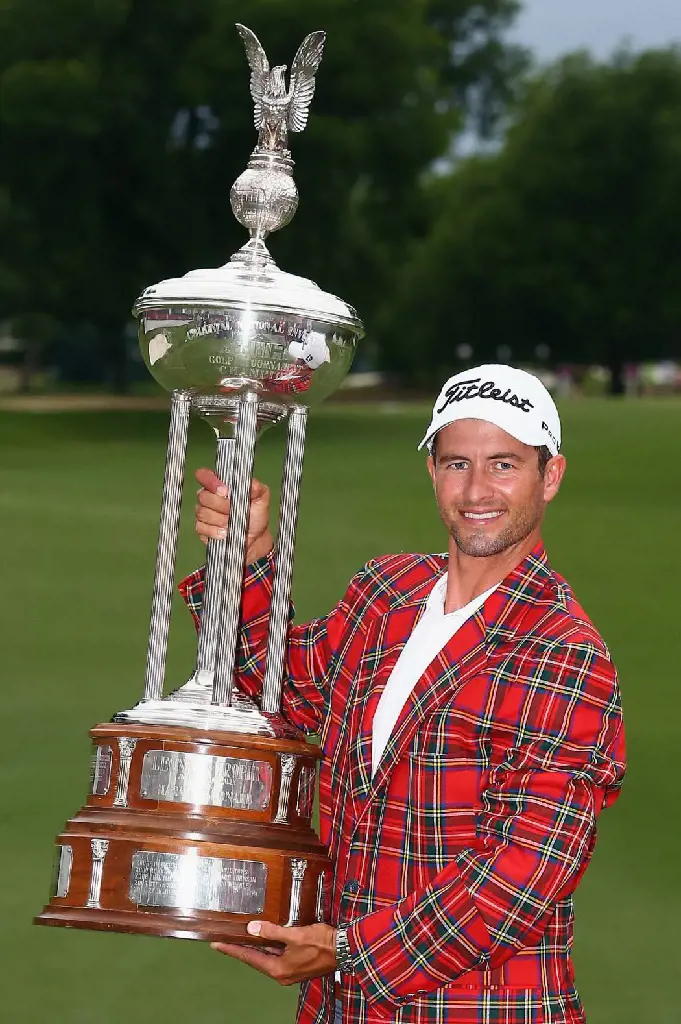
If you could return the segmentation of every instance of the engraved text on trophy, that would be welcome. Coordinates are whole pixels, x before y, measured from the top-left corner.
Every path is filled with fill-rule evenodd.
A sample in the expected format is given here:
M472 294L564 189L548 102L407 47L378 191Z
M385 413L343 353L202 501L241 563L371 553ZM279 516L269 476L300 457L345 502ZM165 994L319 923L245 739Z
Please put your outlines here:
M151 750L144 755L140 787L141 796L146 799L168 802L211 806L250 811L263 811L269 806L273 774L271 765L264 761L173 751Z
M144 851L133 854L129 891L131 901L141 906L152 907L171 907L183 909L243 914L261 914L264 908L267 877L267 865L261 862L200 856L196 853L176 854Z

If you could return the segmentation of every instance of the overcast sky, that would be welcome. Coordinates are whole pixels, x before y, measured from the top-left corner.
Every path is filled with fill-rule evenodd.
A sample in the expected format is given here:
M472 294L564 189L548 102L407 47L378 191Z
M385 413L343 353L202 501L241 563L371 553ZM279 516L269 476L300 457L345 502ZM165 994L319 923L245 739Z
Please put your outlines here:
M635 50L681 42L681 0L524 0L524 10L519 17L512 35L513 39L532 49L541 61L550 60L567 51L587 46L598 58L608 57L622 41L629 40Z

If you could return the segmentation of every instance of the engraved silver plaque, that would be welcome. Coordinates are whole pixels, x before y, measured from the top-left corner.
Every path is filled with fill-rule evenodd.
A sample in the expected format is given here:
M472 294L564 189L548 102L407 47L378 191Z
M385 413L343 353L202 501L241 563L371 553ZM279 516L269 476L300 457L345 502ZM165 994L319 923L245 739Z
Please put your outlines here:
M297 813L299 817L306 818L311 818L314 804L315 786L315 769L309 765L305 765L301 769L299 777L298 786Z
M205 805L242 810L264 810L268 807L271 795L273 774L271 766L268 762L196 753L173 751L151 750L144 754L140 787L141 796L146 799L197 805Z
M111 747L107 745L98 745L93 757L92 768L92 776L91 791L93 795L103 796L107 794L110 788L111 780L113 756L113 752Z
M67 896L69 890L71 877L73 858L73 848L69 845L60 845L56 871L56 878L54 886L54 896L57 898L63 898Z
M133 855L129 889L129 896L132 902L145 907L163 907L253 915L261 914L264 909L268 868L266 864L260 862L199 856L197 849L184 854L175 854L147 851L138 852Z

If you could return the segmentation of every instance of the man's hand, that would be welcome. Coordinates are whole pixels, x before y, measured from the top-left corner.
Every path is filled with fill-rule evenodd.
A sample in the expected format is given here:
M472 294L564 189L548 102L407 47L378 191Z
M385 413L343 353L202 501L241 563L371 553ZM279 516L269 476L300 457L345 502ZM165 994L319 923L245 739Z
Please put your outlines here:
M211 469L203 468L196 472L196 478L201 486L197 494L198 500L195 510L195 519L196 531L204 544L210 539L222 539L226 538L230 506L227 488ZM270 493L267 486L254 479L252 483L247 541L246 563L249 564L270 553L274 545L269 526L269 515Z
M211 948L242 961L285 987L334 972L337 968L335 945L335 929L325 924L317 924L305 927L285 928L267 922L256 921L248 923L248 933L271 941L283 943L285 947L282 953L265 952L260 949L238 945L214 943Z

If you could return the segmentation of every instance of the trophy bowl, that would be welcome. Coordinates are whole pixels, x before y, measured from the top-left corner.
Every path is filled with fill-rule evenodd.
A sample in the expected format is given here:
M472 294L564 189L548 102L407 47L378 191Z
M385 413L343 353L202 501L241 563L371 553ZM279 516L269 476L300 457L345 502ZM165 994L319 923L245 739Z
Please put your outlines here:
M247 253L242 258L214 271L195 271L180 279L168 281L147 290L136 303L140 348L150 373L165 389L185 388L207 396L237 396L251 390L265 403L286 407L301 403L310 408L336 391L351 367L362 326L353 309L336 297L323 292L312 282L281 272Z
M324 920L331 866L326 850L311 827L319 750L281 714L294 551L308 408L334 392L349 370L363 327L352 307L308 281L279 271L266 248L264 237L290 221L298 199L286 137L304 128L324 41L323 32L308 36L297 53L285 102L264 54L254 34L239 25L251 66L258 146L232 191L232 208L251 238L224 267L193 272L146 289L135 304L141 349L150 373L172 396L144 691L141 702L91 730L94 752L90 790L86 804L57 837L57 863L50 902L36 920L41 924L261 945L245 928L254 916L288 927ZM207 543L195 670L188 681L165 694L165 668L190 412L207 419L217 435L216 472L230 490L228 537ZM238 660L250 492L256 441L264 428L280 420L288 421L277 540L270 566L272 593L261 692L248 696L239 689Z

